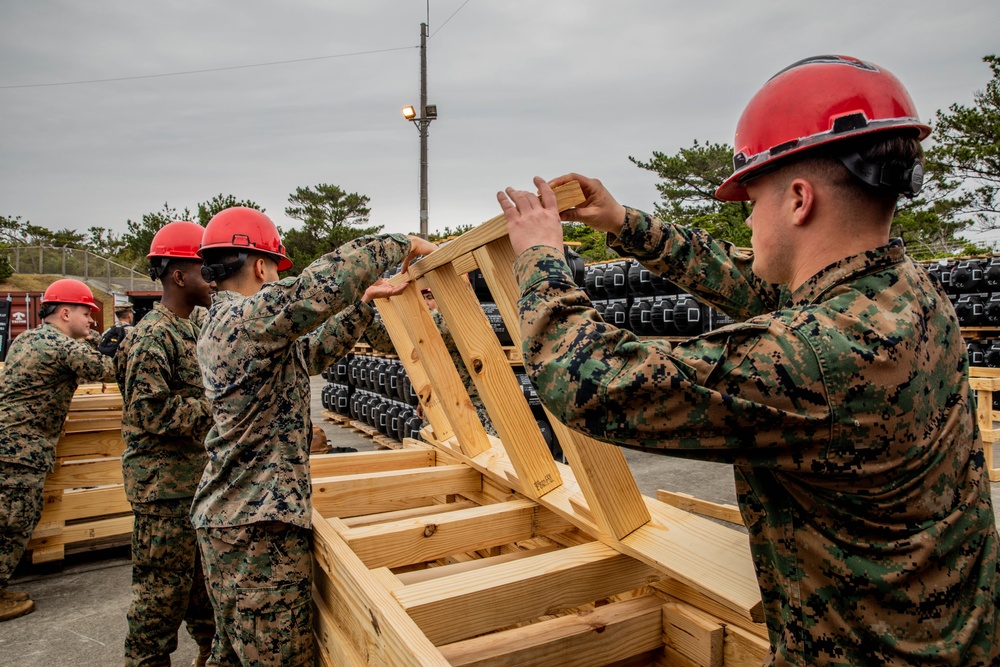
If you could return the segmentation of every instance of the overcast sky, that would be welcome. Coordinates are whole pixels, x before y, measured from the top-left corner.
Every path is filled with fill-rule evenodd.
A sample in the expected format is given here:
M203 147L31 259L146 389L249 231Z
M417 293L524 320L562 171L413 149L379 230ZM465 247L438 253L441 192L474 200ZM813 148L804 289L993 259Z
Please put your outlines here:
M163 207L190 208L221 193L255 201L283 228L298 224L283 214L294 188L327 182L371 197L372 222L393 233L419 230L419 140L416 128L401 117L401 106L419 103L419 34L428 9L426 0L214 0L210 2L171 0L2 0L0 10L0 215L17 216L53 229L101 226L123 233L127 222ZM572 170L602 179L621 202L649 210L657 202L656 176L633 165L628 158L648 159L654 150L672 154L696 140L731 143L736 121L745 103L772 74L800 58L825 53L850 54L888 68L906 84L924 120L953 103L969 104L990 78L982 56L1000 52L1000 1L980 0L695 2L666 0L620 1L433 0L429 1L428 100L440 112L429 133L429 230L479 223L499 213L494 192L509 185L528 189L535 174L550 178Z

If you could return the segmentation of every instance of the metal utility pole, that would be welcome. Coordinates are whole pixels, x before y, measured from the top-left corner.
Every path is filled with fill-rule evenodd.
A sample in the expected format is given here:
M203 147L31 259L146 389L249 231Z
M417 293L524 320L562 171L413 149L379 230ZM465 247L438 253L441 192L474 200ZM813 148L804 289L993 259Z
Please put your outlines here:
M420 102L419 109L415 109L411 106L403 109L404 117L415 124L418 131L420 142L420 236L426 239L428 235L428 158L427 142L429 126L432 121L437 118L437 105L427 105L427 77L426 44L428 33L428 23L421 23L420 65Z

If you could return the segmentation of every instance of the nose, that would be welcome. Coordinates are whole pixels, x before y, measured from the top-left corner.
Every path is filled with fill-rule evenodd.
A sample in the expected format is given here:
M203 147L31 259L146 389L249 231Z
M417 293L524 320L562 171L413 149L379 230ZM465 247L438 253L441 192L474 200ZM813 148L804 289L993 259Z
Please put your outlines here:
M748 227L752 228L753 224L753 214L752 213L745 219L745 223Z

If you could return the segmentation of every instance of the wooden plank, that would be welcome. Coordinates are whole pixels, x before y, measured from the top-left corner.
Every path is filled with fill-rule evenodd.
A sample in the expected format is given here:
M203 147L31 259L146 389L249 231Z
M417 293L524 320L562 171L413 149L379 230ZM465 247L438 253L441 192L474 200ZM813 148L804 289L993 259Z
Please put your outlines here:
M644 596L625 601L613 603L582 612L442 646L439 650L453 667L552 667L556 665L572 665L576 667L597 667L662 647L660 602L653 596Z
M663 621L664 643L704 667L723 667L724 628L719 621L688 605L682 603L668 602L663 605Z
M121 435L120 424L118 428L102 431L64 434L58 441L55 456L59 459L70 457L89 457L93 458L108 457L120 457L124 451L125 445Z
M425 275L453 337L507 453L522 484L522 493L532 498L539 497L559 486L561 482L554 460L539 430L519 384L503 352L496 335L481 309L468 281L456 275L449 265Z
M130 515L65 526L62 534L37 539L33 538L29 541L28 548L33 549L62 545L114 536L131 535L134 516Z
M435 466L436 453L432 450L411 450L390 450L323 454L310 456L310 473L312 478L322 478L341 475L369 473Z
M397 310L416 352L420 365L424 370L447 420L447 425L453 430L464 453L469 456L475 456L489 449L490 443L460 376L452 361L446 346L416 285L411 283L403 293L391 299L391 303ZM433 413L428 413L428 418L432 420L436 418Z
M429 515L475 507L476 503L465 500L445 503L437 502L430 505L389 512L384 512L340 519L348 527L354 527L380 524L407 519L423 517Z
M447 564L409 572L397 574L397 579L405 586L450 576L469 571L491 567L503 563L539 555L560 549L561 547L553 545L515 551L495 556L482 558L469 561Z
M32 560L32 564L38 564L64 560L65 556L65 548L62 544L45 547L37 547L31 548Z
M744 525L742 517L738 507L732 505L716 503L697 498L689 494L658 489L656 493L657 500L681 509L728 522L740 526Z
M357 508L383 508L386 512L407 507L399 503L404 500L428 498L436 495L480 490L482 485L481 476L476 470L464 465L453 465L416 469L362 474L313 479L312 486L312 500L314 508L325 516L339 516L342 512ZM425 505L431 502L420 502Z
M757 667L764 663L770 652L770 644L767 638L763 638L734 626L727 626L725 630L724 657L724 666L729 667Z
M993 412L992 408L993 396L992 386L979 389L976 394L976 417L978 426L981 432L988 476L991 481L1000 481L1000 470L995 466L994 451L994 443L1000 440L993 428ZM995 380L979 380L979 382L995 382L1000 384L1000 379Z
M70 408L70 413L80 410L114 409L120 412L123 406L123 401L121 393L107 393L101 394L74 395L71 401Z
M507 503L475 507L393 522L347 529L342 536L368 568L395 567L439 559L452 554L494 547L533 537L543 530L542 526L549 525L555 530L564 530L570 526L561 520L553 521L555 517L551 512L528 500L518 500ZM549 515L547 520L539 517Z
M110 409L81 409L71 410L67 415L67 422L95 420L118 419L120 425L121 415L121 409L116 410Z
M665 578L651 585L652 589L663 592L669 599L681 601L696 607L719 619L729 627L739 627L745 631L767 640L768 636L766 625L762 622L755 622L708 597L699 591L672 578Z
M344 628L342 635L347 646L360 646L356 653L366 659L363 664L402 667L449 667L449 663L429 641L388 592L377 581L334 529L318 512L314 511L312 521L313 531L314 579L318 584L318 597L329 611L329 627ZM329 646L336 641L324 641L324 645Z
M425 274L446 264L459 260L462 256L507 234L507 222L504 215L500 214L458 237L441 248L410 266L406 274L398 274L388 281L395 284L407 281L415 281ZM562 211L586 202L578 182L574 181L555 188L558 210Z
M67 419L64 428L64 433L79 433L120 429L121 425L120 417L115 418L83 419Z
M116 485L107 487L84 490L74 490L59 494L46 494L45 505L40 521L70 521L105 515L131 512L131 505L127 499L123 485Z
M56 461L53 472L47 474L44 486L45 490L76 489L123 484L122 467L121 458L110 458L68 463Z
M616 539L620 539L648 521L649 515L630 469L620 448L595 440L569 428L553 416L546 407L545 412L554 434L561 446L581 488L588 508L601 531ZM508 237L504 237L476 250L475 254L515 346L520 347L519 319L516 304L519 294L519 289L512 271L515 256Z
M499 563L489 568L466 571L447 577L409 585L395 592L395 597L435 645L450 643L544 615L551 614L642 587L662 576L659 572L598 542L585 545L535 554L529 557Z

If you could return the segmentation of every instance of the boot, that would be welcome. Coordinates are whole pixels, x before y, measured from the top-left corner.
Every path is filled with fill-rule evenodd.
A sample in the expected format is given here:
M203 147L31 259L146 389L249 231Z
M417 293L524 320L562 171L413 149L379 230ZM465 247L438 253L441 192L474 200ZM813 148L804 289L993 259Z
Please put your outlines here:
M16 592L5 588L0 590L0 600L26 601L31 599L28 593L18 591Z
M33 611L35 607L33 600L16 600L4 598L0 600L0 622L7 621L27 614Z

